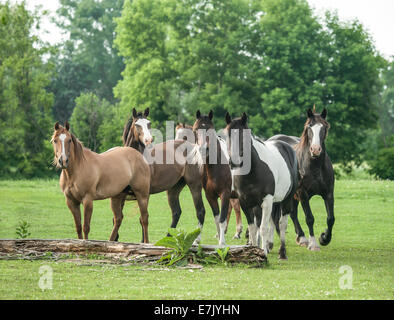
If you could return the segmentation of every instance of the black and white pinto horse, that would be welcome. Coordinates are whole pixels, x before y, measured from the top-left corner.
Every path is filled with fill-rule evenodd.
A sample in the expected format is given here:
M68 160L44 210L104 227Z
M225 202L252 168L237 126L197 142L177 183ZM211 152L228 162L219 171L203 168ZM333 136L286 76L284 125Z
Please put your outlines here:
M307 113L307 118L301 138L283 135L278 135L269 139L269 141L285 141L294 147L297 155L300 179L296 194L296 198L291 215L297 236L296 243L302 246L306 246L311 250L316 251L320 250L315 238L313 229L314 219L309 203L310 198L315 195L319 195L324 199L327 215L327 229L320 236L319 241L321 245L329 245L332 235L332 229L335 221L334 212L334 172L331 161L326 151L325 142L330 124L326 121L327 111L325 108L321 114L313 112L310 108ZM299 202L301 202L305 215L310 237L308 242L298 220L297 212Z
M226 125L227 142L230 159L230 165L232 169L233 187L239 198L241 207L246 216L249 227L249 235L252 245L257 245L261 242L261 246L266 255L272 249L275 225L281 241L279 252L279 259L286 259L285 236L288 214L292 211L293 199L298 183L297 158L295 151L290 145L282 141L260 141L253 136L248 128L247 121L247 116L244 112L242 117L232 120L227 112L226 117ZM246 173L241 171L244 164L249 156L250 170ZM250 146L243 144L243 136L249 137ZM232 145L234 141L238 141L238 146Z

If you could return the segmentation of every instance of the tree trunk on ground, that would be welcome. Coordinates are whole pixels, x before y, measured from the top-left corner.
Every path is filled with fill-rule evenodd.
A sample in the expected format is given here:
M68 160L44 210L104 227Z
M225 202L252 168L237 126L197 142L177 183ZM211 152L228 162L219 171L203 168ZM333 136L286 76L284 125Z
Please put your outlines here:
M152 244L116 242L111 241L89 240L65 239L58 240L46 239L0 239L0 259L24 258L28 259L39 256L40 257L45 256L48 252L58 254L68 254L89 255L94 254L103 255L112 258L120 258L148 260L158 260L164 254L172 249L156 246ZM231 263L247 263L245 264L255 263L259 264L267 261L266 257L262 249L251 246L243 246L230 246L226 260ZM201 247L204 254L208 255L213 254L217 254L215 250L219 246L207 245ZM197 247L192 247L191 252L197 252Z

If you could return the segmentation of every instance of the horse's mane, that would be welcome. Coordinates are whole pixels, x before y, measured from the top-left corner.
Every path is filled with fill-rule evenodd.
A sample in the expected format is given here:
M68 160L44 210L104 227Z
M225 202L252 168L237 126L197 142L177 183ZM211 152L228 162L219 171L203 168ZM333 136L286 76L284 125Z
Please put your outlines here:
M70 132L74 147L74 155L76 160L78 161L83 160L85 159L84 150L84 149L88 149L83 146L83 143L73 134L71 133Z
M296 149L298 149L302 150L308 146L308 135L307 130L309 125L311 121L311 118L308 117L304 125L304 128L302 134L300 138L300 142L296 145ZM316 117L318 117L318 122L321 123L328 129L330 128L330 125L324 118L317 114L313 115Z
M122 134L122 139L123 145L126 145L127 140L128 142L128 138L130 131L131 125L132 127L133 120L134 119L130 118L124 128L123 135Z

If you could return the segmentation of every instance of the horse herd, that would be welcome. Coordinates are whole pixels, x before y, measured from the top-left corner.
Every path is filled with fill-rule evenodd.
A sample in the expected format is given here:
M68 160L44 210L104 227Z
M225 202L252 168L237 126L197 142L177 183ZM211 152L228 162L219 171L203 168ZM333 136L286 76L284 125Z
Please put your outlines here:
M253 135L247 124L248 117L244 112L241 117L232 119L228 112L225 117L226 125L222 134L216 132L213 123L213 110L204 116L198 109L194 125L177 124L175 139L154 144L148 108L142 113L133 108L132 115L124 127L122 139L124 147L115 147L99 155L85 147L71 131L67 121L63 127L57 122L54 127L52 142L55 155L54 164L61 169L60 186L65 196L67 205L73 215L78 237L88 239L94 200L110 198L114 218L110 241L118 241L118 231L123 219L122 211L126 200L137 200L140 211L140 221L142 228L142 242L148 243L148 204L150 194L166 191L172 215L171 227L175 229L181 215L179 196L186 184L191 193L198 221L198 225L202 232L205 216L202 189L212 210L216 225L219 245L225 245L225 236L232 208L236 214L236 233L234 238L239 238L242 231L241 208L246 217L248 225L249 243L261 247L267 255L272 248L275 228L280 237L279 259L286 259L285 236L289 213L294 223L297 243L312 250L319 250L313 228L314 220L309 203L310 197L320 195L325 203L327 214L327 229L320 235L319 243L326 246L331 240L334 217L333 207L334 173L330 159L326 151L325 142L329 127L326 108L321 114L308 108L306 121L300 138L286 135L276 135L264 141ZM300 201L304 211L310 237L306 238L298 220L297 212ZM83 227L81 220L80 204L83 204ZM200 234L195 243L202 239Z

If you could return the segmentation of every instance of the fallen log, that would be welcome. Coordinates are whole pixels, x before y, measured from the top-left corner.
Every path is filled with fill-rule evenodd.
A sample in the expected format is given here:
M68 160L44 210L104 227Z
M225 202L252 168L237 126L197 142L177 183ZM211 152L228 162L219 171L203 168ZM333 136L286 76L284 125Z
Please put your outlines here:
M126 258L129 260L137 259L144 260L157 260L161 258L163 254L168 253L171 249L164 247L156 246L152 244L119 242L98 240L60 239L0 239L0 259L5 257L9 258L24 258L28 259L32 256L42 256L48 253L88 255L95 254L113 258ZM231 263L261 264L267 261L266 257L262 249L256 247L244 245L238 245L236 246L230 246L227 256L227 261ZM201 245L204 254L209 255L217 255L216 250L220 246L208 245ZM198 248L196 245L191 248L191 252L197 252Z

